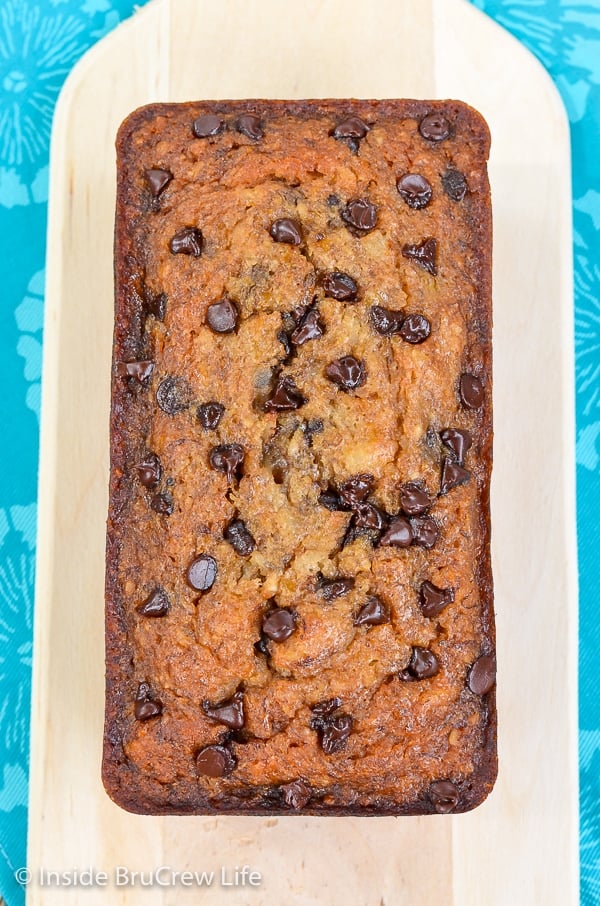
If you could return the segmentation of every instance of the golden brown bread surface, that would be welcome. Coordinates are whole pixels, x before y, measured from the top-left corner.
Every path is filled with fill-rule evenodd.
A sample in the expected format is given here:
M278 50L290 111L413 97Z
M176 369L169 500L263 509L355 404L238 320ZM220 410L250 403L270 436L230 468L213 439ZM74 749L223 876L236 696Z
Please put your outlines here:
M115 264L116 280L106 598L106 713L103 777L108 793L123 807L141 813L206 813L408 814L468 810L485 798L496 776L494 637L489 542L489 487L491 464L491 216L486 166L490 135L480 115L459 102L375 101L256 101L154 105L134 112L119 129Z

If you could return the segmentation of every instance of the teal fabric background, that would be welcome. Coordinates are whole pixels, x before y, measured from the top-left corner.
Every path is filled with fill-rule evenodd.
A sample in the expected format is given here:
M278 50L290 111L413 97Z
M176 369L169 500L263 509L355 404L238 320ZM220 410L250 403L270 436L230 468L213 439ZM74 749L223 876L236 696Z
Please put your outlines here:
M33 590L35 563L36 498L49 140L54 104L65 77L86 49L133 12L134 0L0 0L0 234L3 238L0 266L0 379L5 460L0 495L0 891L10 906L21 906L25 895L14 879L14 871L25 864L26 839ZM565 102L571 124L573 164L577 418L577 476L580 588L580 735L582 904L600 904L600 698L598 694L600 625L595 609L600 528L596 515L600 491L600 0L471 0L523 42L549 70Z

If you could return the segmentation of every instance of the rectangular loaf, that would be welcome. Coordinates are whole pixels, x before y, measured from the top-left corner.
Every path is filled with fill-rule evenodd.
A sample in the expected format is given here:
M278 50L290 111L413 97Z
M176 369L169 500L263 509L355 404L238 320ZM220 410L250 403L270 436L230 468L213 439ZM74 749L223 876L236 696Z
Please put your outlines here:
M496 768L495 653L490 552L489 492L492 451L491 297L491 210L486 168L490 133L481 115L459 101L235 101L154 105L137 110L123 123L117 139L116 287L106 588L106 715L102 780L114 802L136 813L376 815L466 811L483 801L494 783Z

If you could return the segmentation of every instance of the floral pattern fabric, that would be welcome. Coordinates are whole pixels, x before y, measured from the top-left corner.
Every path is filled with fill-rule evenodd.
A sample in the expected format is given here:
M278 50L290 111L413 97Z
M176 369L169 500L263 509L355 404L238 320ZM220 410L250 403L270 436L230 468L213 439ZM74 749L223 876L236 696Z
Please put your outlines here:
M55 102L64 79L82 54L145 1L129 0L0 0L0 234L3 238L3 253L0 259L1 321L0 387L5 388L2 398L5 461L0 496L0 892L9 906L22 906L25 896L13 872L26 864L26 848L33 599L35 560L36 497L44 286L45 233L47 213L49 139ZM600 543L600 523L595 517L595 505L600 499L600 74L600 0L470 0L528 46L550 72L569 112L573 151L573 186L577 437L576 442L580 593L580 781L581 901L584 906L600 903L600 698L595 691L600 676L595 653L600 646L600 623L596 615L596 568Z

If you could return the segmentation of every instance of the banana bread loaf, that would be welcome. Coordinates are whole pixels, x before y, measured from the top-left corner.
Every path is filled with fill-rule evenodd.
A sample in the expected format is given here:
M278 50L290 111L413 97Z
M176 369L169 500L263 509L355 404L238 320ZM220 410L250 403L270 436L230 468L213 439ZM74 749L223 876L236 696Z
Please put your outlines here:
M106 594L106 715L102 779L110 796L127 810L142 813L197 813L373 815L462 812L483 801L496 776L495 650L490 559L489 493L492 434L491 315L491 212L486 166L490 134L480 114L460 102L352 101L246 101L153 105L135 111L119 129L115 259L116 287Z

